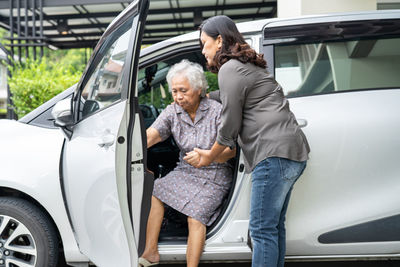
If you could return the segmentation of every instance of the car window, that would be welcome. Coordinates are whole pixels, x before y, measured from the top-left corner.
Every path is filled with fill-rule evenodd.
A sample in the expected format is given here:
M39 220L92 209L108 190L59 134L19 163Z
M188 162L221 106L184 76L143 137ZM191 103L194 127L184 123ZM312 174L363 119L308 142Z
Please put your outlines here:
M285 45L275 45L275 75L276 79L282 86L287 96L299 96L319 94L352 90L394 88L400 87L400 75L397 74L400 67L400 38L382 39L377 39L352 40L328 42L319 42L303 44Z
M80 118L85 118L97 110L102 109L112 104L121 99L122 84L123 78L122 78L126 60L127 53L129 46L129 39L131 31L132 20L130 20L109 36L107 40L103 43L104 48L101 48L100 59L95 60L98 64L90 76L82 91L81 98L83 106L80 110L81 114Z
M155 64L142 69L139 72L139 80L138 84L139 98L139 103L146 104L150 106L154 106L156 109L161 110L173 101L171 93L169 91L168 84L166 80L166 76L169 70L172 65L162 61Z

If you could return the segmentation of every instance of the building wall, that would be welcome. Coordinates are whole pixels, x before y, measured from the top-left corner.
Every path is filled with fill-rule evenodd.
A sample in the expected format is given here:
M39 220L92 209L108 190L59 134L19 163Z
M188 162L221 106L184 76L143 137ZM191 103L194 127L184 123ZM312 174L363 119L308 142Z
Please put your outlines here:
M277 14L280 18L301 16L304 15L323 14L339 12L348 12L369 11L373 10L396 9L400 9L400 0L331 0L327 1L315 0L277 0L277 4L278 10Z
M377 0L332 0L328 1L312 0L277 0L278 16L279 18L293 17L305 15L325 14L329 13L346 12L369 11L377 9Z

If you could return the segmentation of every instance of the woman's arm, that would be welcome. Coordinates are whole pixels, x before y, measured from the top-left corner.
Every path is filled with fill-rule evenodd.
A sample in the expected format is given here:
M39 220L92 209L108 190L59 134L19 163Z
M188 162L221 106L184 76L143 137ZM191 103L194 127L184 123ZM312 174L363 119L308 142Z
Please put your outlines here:
M200 158L197 163L192 164L191 162L190 164L198 168L200 167L207 166L210 164L219 157L221 153L223 153L226 148L230 149L229 147L222 145L221 145L217 142L215 142L211 149L212 150L203 150L198 148L194 148L194 151L198 153L200 156Z
M154 145L158 143L162 140L160 135L158 131L154 128L150 127L146 130L147 140L147 148L149 148Z
M226 147L222 152L222 153L217 156L214 160L214 162L221 163L223 163L234 157L236 154L236 148L232 149L231 149L228 147Z

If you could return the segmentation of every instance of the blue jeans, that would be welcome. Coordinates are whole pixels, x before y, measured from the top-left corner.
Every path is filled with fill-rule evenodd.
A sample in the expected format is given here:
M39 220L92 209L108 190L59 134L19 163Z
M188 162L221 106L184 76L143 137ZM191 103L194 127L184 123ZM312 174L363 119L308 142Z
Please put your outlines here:
M285 217L291 192L294 184L303 172L307 161L299 162L277 157L271 157L260 162L253 171L252 176L252 186L249 229L253 248L252 263L252 267L283 267L284 263L286 244Z

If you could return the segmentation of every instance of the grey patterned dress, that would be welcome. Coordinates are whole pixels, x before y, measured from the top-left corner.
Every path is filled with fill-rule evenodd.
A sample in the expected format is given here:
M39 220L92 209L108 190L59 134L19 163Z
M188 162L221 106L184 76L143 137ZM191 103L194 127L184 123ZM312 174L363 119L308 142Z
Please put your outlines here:
M164 177L155 180L153 195L164 203L178 211L201 222L206 225L210 225L215 220L219 213L219 209L222 201L230 189L232 178L232 170L228 163L213 163L206 167L196 168L187 163L183 158L187 152L192 151L195 147L203 149L210 149L216 140L217 132L220 122L220 115L222 107L218 102L204 97L201 101L197 110L194 122L190 119L189 114L176 104L172 104L166 107L151 127L157 129L163 141L171 135L173 136L180 150L179 161L176 168Z

